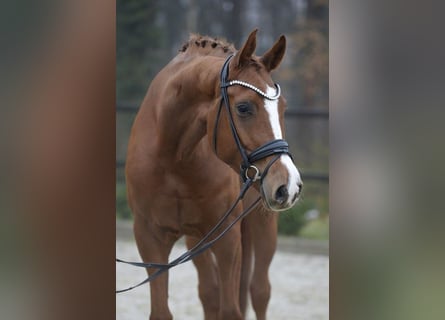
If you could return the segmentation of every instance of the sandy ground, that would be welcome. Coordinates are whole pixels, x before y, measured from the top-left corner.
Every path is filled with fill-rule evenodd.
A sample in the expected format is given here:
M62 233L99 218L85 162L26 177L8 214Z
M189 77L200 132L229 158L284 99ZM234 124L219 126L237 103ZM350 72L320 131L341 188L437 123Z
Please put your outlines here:
M280 245L270 268L270 278L272 286L272 295L268 309L268 320L328 320L329 301L328 297L329 281L329 259L327 255L292 253L287 250L280 250ZM192 263L187 263L170 270L169 301L170 309L176 320L192 320L203 319L203 314L197 291L197 276L196 271ZM125 320L148 319L150 310L149 285L147 284L132 291L116 295L116 319ZM127 265L117 263L116 270L116 286L121 289L142 281L146 276L145 270ZM125 260L140 261L135 243L129 238L119 236L116 245L116 256ZM185 247L181 242L174 246L170 259L177 257L185 251ZM253 310L249 307L247 320L254 320L255 318Z

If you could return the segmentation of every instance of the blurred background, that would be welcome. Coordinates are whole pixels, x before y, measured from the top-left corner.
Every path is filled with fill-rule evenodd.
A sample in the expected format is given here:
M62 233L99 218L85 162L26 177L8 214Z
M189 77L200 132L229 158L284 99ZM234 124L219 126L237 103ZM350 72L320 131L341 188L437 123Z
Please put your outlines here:
M191 33L197 33L226 39L239 48L253 29L259 28L256 55L262 55L283 33L287 38L287 52L281 65L273 75L274 80L279 83L288 102L288 110L286 114L286 135L297 166L302 174L305 187L301 201L289 211L280 214L279 229L280 234L327 240L329 236L328 175L328 140L328 103L329 99L328 60L329 9L327 0L283 0L278 4L273 0L224 1L220 0L179 0L172 1L148 0L118 0L116 10L117 23L116 100L117 104L116 127L116 213L118 219L132 219L127 203L124 170L128 138L135 115L152 79L178 52Z
M350 320L441 320L445 319L444 197L444 174L445 99L444 80L443 2L330 0L329 4L330 102L329 112L330 134L330 207L323 211L321 205L327 197L327 184L305 178L305 198L296 208L309 202L324 215L330 213L329 274L319 292L330 290L329 319ZM1 176L0 307L3 319L113 319L115 315L116 230L115 225L115 115L118 129L118 161L125 160L126 127L133 115L115 110L115 2L107 0L83 1L4 1L0 11L2 27L1 73L0 122L2 159ZM145 1L117 1L117 97L119 102L137 107L154 73L162 67L161 60L168 61L193 30L185 25L183 17L193 2ZM260 27L258 53L283 31L290 42L284 67L275 74L276 80L285 85L284 70L291 70L288 64L300 62L303 68L297 75L295 71L285 93L293 110L327 108L327 95L319 90L311 107L301 91L311 82L302 75L320 51L312 51L314 46L300 47L296 39L318 34L327 42L327 23L326 3L302 1L288 2L244 1L248 9L235 11L242 14L238 37L244 39L253 27ZM298 315L305 320L310 319L306 302L327 305L325 294L320 300L312 295L327 267L314 274L314 267L305 258L295 262L279 260L277 276L289 265L293 275L284 279L284 289L275 310L284 310L281 298L294 298L287 290L302 281L307 295L291 302L301 307L292 310L292 320ZM316 144L306 129L328 121L313 117L295 118L287 129L298 131L299 136L288 134L297 163L305 174L317 171L321 161L306 161L306 156L321 159L319 151L309 153L302 146ZM214 21L208 28L221 28L221 35L232 41L240 41L229 33L235 23L221 23L222 19L235 19L234 7L227 13L219 1L195 1L195 22ZM119 212L124 213L125 202L118 201ZM145 63L161 59L149 69ZM124 182L118 168L118 186ZM11 152L8 144L22 150ZM129 296L124 307L134 303ZM175 26L173 36L166 30ZM317 312L315 319L326 319ZM298 274L306 265L307 273ZM197 26L197 32L209 33Z

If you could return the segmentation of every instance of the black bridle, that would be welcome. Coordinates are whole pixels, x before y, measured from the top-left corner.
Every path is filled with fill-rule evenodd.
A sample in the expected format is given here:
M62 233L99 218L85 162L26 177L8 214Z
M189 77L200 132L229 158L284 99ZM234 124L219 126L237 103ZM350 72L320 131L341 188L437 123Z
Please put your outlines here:
M282 154L287 154L291 156L288 149L288 143L282 139L276 139L266 143L248 154L242 144L234 123L227 91L228 87L234 85L240 85L253 90L267 99L274 100L278 99L280 95L280 89L279 85L275 84L277 92L276 96L269 96L256 87L245 82L236 80L228 81L229 62L233 56L231 55L226 60L223 65L220 76L221 100L217 114L215 123L213 139L213 145L215 153L217 152L217 134L218 124L222 108L225 105L233 137L241 156L242 160L240 168L240 175L243 182L238 196L235 201L218 222L196 245L174 260L166 264L156 263L129 262L116 258L116 262L124 263L138 267L158 269L154 273L150 275L143 281L131 287L120 290L116 290L116 293L126 292L153 280L171 268L189 261L209 248L217 241L221 238L240 220L245 217L254 209L261 199L260 196L246 209L238 216L218 235L213 240L208 240L220 227L229 216L244 196L247 191L255 181L260 180L261 184L269 169L275 161L277 161ZM254 163L271 155L276 155L269 162L261 174ZM253 170L254 173L252 177L248 174Z
M262 182L272 164L283 154L287 154L292 158L288 148L288 143L282 139L276 139L268 142L257 148L248 155L241 141L236 128L231 110L227 89L229 86L240 85L250 89L267 99L272 100L277 100L280 96L280 87L277 83L275 86L277 92L275 96L270 96L254 86L243 81L236 80L228 81L230 61L234 55L230 55L225 61L221 70L220 77L221 100L216 117L213 138L213 145L215 153L217 153L217 132L219 120L221 114L222 106L224 105L228 115L228 118L232 134L242 159L242 162L240 168L240 176L244 182L248 179L250 170L253 170L255 173L252 179L254 181L261 179ZM262 175L254 163L272 155L276 155L268 164L265 168Z

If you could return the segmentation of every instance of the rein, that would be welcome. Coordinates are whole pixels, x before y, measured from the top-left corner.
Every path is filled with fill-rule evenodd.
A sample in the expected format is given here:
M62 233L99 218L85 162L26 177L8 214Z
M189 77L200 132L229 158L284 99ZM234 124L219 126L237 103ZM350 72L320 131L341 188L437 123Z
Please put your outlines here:
M176 266L189 261L206 250L227 233L233 226L233 225L246 216L254 209L261 199L261 197L259 197L245 210L237 217L217 236L213 239L206 242L216 231L229 216L253 183L253 180L247 179L244 183L236 200L232 205L220 219L216 225L192 248L188 250L183 254L174 260L167 264L153 263L130 262L119 259L116 259L116 262L124 263L138 267L151 268L159 269L156 272L149 276L143 281L133 286L126 288L127 289L116 290L116 293L122 293L133 289L153 280L163 273Z
M127 264L138 267L158 269L157 271L150 275L143 281L133 286L115 291L118 293L129 291L155 279L163 273L176 266L189 261L209 248L217 241L221 238L240 220L245 217L257 206L262 197L259 197L246 209L238 216L219 234L213 240L208 240L220 227L243 198L247 191L255 181L260 180L262 188L262 182L270 167L279 159L282 154L287 154L292 157L289 152L288 147L288 143L282 139L276 139L266 143L248 154L242 144L235 125L231 111L227 89L229 86L238 85L251 89L267 99L272 100L278 99L280 95L280 88L278 84L275 84L277 92L274 96L269 96L261 90L250 84L242 81L237 80L227 81L228 75L229 63L233 55L230 55L223 64L220 77L221 96L222 96L216 118L214 131L213 142L214 150L216 155L217 129L220 116L223 104L225 105L233 137L242 158L240 170L240 176L243 182L238 197L213 228L193 247L174 260L166 264L154 263L132 262L116 259L116 262ZM272 155L276 155L266 166L262 173L253 163ZM253 172L253 176L248 175Z

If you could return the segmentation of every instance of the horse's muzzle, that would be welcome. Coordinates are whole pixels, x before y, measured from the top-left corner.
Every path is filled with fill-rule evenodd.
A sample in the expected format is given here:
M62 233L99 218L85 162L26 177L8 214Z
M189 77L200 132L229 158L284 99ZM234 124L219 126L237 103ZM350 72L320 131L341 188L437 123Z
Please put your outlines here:
M282 155L279 160L275 162L264 179L261 188L262 195L267 207L275 211L281 211L289 209L296 203L300 196L303 184L301 180L300 174L288 155Z

